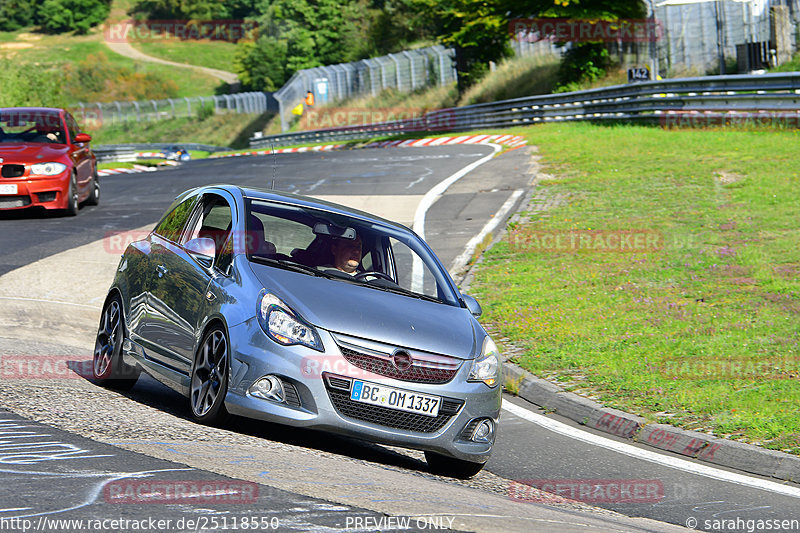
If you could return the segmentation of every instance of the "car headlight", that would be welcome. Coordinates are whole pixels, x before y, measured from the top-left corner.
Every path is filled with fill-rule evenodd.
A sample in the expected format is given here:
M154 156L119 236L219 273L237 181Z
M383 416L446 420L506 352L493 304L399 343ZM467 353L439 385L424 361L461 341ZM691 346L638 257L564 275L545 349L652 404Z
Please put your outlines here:
M264 289L259 295L256 312L258 321L261 327L269 337L280 344L287 346L301 344L322 352L323 346L321 340L314 327L304 321L281 300Z
M472 366L470 372L469 381L481 381L492 388L499 382L500 362L500 354L495 344L489 336L484 338L481 354L473 360Z
M68 168L64 164L56 162L48 162L44 163L39 163L31 165L31 175L50 176L57 175L63 172Z

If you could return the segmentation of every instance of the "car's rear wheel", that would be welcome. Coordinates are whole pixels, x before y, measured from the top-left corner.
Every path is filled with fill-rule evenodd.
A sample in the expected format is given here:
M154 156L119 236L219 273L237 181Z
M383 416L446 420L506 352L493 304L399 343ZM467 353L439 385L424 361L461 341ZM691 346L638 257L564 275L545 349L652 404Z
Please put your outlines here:
M139 376L139 369L126 364L122 360L122 348L125 337L125 326L121 301L118 296L114 294L107 302L103 309L97 335L93 358L93 376L95 381L102 386L124 390L128 390L134 386Z
M430 471L434 474L461 479L467 479L472 477L478 473L484 467L485 463L477 463L458 459L442 455L434 452L426 451L425 455Z
M89 197L85 201L86 205L95 206L99 204L100 197L100 193L99 178L95 169L93 173L92 184L92 189Z
M70 180L70 183L66 199L66 206L63 213L68 216L77 216L79 209L77 182L76 176L73 174Z
M228 413L224 405L225 396L227 392L229 359L228 340L225 330L220 326L215 326L205 334L196 355L192 367L190 389L190 404L193 416L197 421L207 424L222 424L228 417Z

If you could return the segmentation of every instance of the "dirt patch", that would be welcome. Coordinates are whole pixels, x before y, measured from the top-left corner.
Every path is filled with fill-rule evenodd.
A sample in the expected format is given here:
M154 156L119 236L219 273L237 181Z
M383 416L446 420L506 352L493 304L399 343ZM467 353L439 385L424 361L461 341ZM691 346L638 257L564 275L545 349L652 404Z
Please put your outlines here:
M733 172L721 171L715 172L715 178L720 184L726 185L740 181L745 178L740 174Z
M21 33L17 36L18 40L27 41L38 41L42 39L42 37L43 36L30 33Z
M16 49L21 49L32 48L34 45L30 43L18 42L12 42L0 44L0 49L7 49L11 50Z

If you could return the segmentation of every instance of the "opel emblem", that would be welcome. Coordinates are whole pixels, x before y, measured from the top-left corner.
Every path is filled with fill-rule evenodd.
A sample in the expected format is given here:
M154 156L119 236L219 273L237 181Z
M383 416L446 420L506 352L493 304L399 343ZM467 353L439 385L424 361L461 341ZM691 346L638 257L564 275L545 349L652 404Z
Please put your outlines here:
M413 360L410 354L406 351L402 350L397 350L393 355L392 360L393 364L397 370L403 372L409 369L413 365Z

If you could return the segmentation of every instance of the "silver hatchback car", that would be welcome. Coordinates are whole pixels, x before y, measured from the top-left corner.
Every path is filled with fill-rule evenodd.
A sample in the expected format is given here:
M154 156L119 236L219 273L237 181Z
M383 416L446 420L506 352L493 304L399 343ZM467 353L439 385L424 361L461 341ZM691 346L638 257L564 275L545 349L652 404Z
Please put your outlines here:
M376 442L423 450L432 472L466 478L478 472L489 458L496 435L501 401L501 359L496 346L476 319L482 311L474 299L461 293L428 245L404 226L356 210L306 197L221 185L194 189L181 194L146 239L131 243L123 255L103 309L94 352L94 378L106 387L131 388L142 370L189 398L192 417L203 423L221 423L229 414L340 433Z

